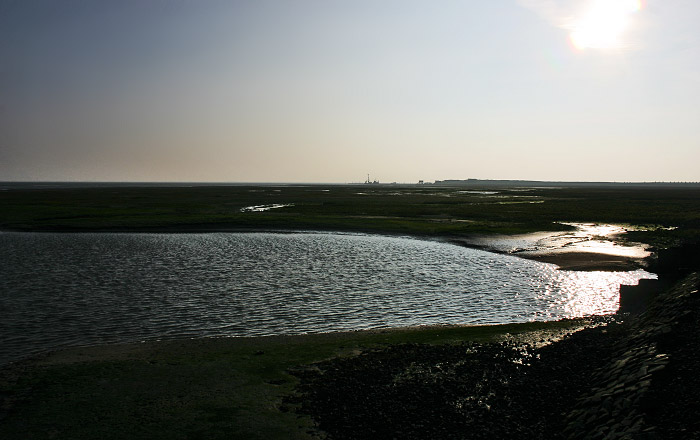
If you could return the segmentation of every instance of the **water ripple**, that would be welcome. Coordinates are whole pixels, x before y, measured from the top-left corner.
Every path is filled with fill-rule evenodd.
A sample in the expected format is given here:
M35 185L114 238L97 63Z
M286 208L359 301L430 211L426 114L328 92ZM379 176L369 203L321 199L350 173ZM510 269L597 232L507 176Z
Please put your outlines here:
M333 331L430 324L475 324L519 322L614 312L618 306L618 287L652 275L645 272L559 272L552 265L430 241L369 235L300 233L294 234L253 233L167 234L72 234L4 233L0 235L0 311L0 364L61 346L137 341L146 339L209 336L249 336Z

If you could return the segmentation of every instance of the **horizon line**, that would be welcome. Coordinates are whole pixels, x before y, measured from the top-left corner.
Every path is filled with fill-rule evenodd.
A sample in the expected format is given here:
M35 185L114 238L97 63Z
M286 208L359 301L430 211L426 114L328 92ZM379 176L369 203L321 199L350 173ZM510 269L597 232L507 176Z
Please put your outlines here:
M197 181L155 180L151 181L145 180L0 180L0 184L117 184L132 185L145 184L150 185L165 184L188 185L343 185L368 184L362 181L348 182L296 181ZM524 179L484 179L468 178L466 179L437 179L433 181L403 182L384 182L372 183L372 185L430 185L442 183L478 183L482 182L501 183L536 183L559 184L600 184L619 185L629 184L638 185L643 184L674 185L699 185L700 181L611 181L593 180L589 181L583 180L546 180Z

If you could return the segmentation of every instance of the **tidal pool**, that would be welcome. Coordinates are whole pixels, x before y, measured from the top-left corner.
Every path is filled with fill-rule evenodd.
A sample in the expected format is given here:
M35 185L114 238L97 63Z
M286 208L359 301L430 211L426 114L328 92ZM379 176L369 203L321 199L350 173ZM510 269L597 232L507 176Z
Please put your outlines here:
M0 233L0 311L0 364L66 345L87 345L163 338L292 334L434 324L487 324L546 320L613 312L618 308L619 284L636 284L639 279L655 277L642 270L630 272L580 272L558 271L554 265L432 241L362 234L290 233L214 233L192 234L86 233Z

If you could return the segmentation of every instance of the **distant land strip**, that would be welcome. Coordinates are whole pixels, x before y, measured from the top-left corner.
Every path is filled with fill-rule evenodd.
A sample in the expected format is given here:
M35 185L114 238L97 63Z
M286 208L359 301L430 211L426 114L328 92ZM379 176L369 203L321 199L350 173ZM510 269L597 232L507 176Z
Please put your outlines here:
M148 182L126 181L119 182L99 181L0 181L0 190L27 188L34 189L104 187L189 187L212 186L340 186L348 185L371 186L406 186L427 185L469 187L482 188L486 187L515 188L527 187L552 188L643 188L647 189L660 188L687 188L700 189L700 182L617 182L553 181L521 180L497 179L470 179L452 179L429 181L414 183L399 183L395 182L387 183L379 182L365 183L351 182L345 183L333 182L174 182L158 181Z
M451 180L435 180L434 185L464 186L485 187L587 187L632 187L653 188L657 187L670 188L678 188L682 187L695 188L700 188L700 182L585 182L551 181L519 180L505 180L475 179Z

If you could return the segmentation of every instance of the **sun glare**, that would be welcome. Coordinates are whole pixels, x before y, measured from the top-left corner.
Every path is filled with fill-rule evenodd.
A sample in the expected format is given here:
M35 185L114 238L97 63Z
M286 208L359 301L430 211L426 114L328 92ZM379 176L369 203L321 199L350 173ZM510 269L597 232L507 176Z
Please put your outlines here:
M641 9L641 0L592 0L587 10L572 23L570 36L571 42L578 50L593 49L617 49L625 46L620 38L628 26L632 15Z

